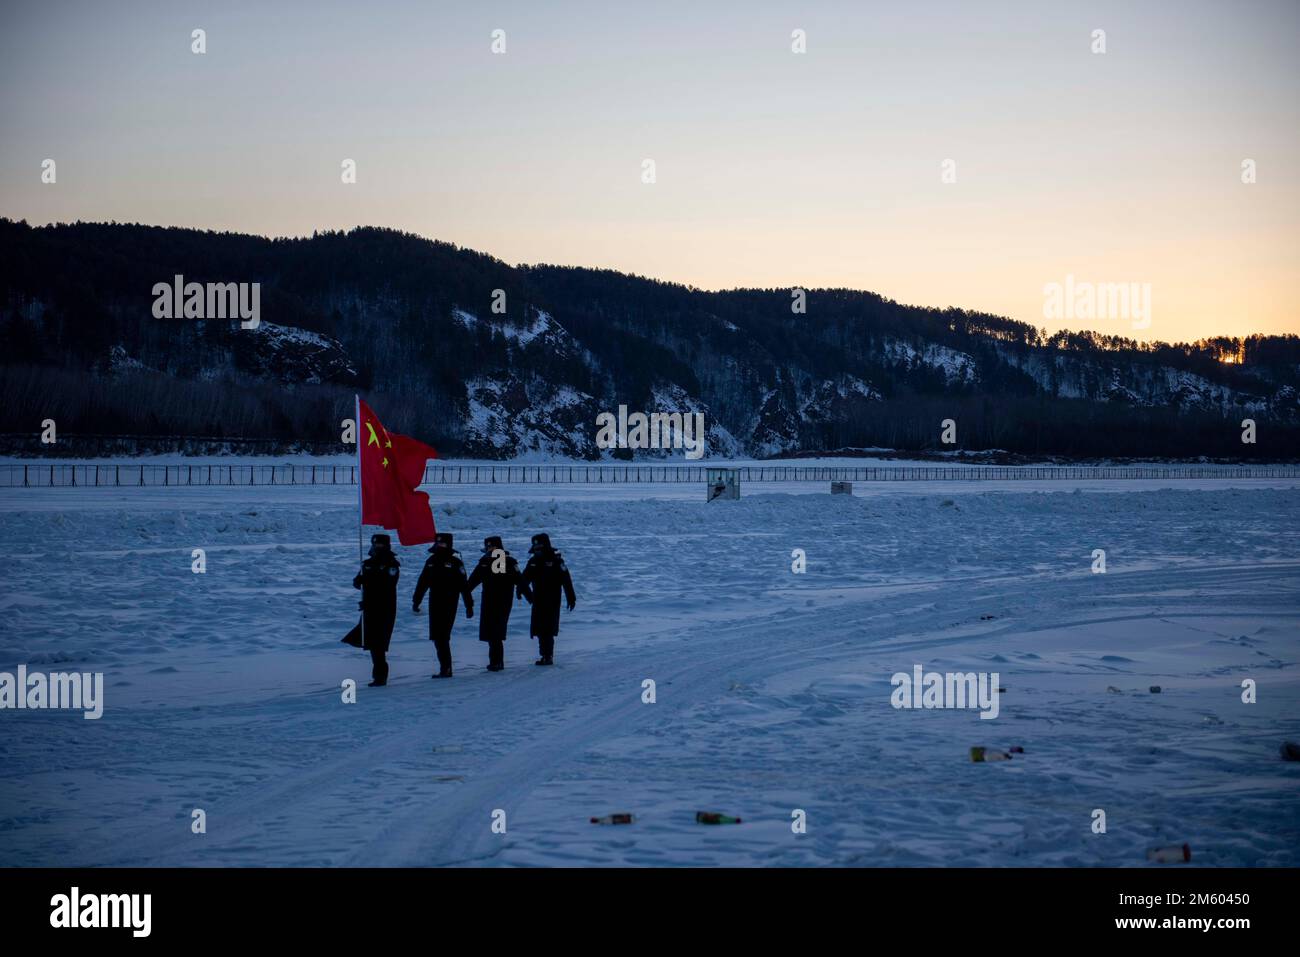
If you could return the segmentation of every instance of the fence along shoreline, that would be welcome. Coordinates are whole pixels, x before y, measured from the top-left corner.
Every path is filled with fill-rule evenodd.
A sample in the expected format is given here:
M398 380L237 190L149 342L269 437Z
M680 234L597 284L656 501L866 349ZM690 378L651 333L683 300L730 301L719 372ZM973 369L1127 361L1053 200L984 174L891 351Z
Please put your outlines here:
M1299 465L925 466L736 466L740 483L825 482L903 482L1140 480L1251 479L1300 478ZM355 465L264 465L42 464L0 465L0 487L174 487L356 485L357 478ZM704 484L708 473L720 466L644 465L458 465L437 463L426 466L423 485L520 484L567 485L632 484Z

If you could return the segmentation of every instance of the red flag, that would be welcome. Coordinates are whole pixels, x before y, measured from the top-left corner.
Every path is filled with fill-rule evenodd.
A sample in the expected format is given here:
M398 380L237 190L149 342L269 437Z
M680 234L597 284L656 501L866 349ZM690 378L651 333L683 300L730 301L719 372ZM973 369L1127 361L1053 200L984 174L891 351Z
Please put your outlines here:
M436 533L427 493L416 491L418 485L423 481L426 461L438 455L433 448L412 438L387 431L366 403L358 400L358 456L360 460L360 474L362 523L395 529L402 546L433 542Z

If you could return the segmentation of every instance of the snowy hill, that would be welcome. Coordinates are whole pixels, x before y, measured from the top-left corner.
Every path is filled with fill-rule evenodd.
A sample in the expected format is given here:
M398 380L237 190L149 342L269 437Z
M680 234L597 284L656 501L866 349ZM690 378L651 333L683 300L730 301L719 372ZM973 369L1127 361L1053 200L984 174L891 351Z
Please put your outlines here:
M937 449L942 419L958 421L958 447L1036 454L1111 456L1291 456L1300 445L1300 337L1262 337L1175 345L1145 344L1091 333L1046 334L1025 323L985 314L904 306L867 291L807 289L806 313L793 313L789 289L706 291L608 271L539 265L512 267L484 254L387 230L363 229L289 240L138 226L82 224L38 228L0 219L0 323L6 334L1 431L26 432L57 406L67 433L232 435L329 446L359 389L396 429L421 436L449 455L502 458L549 456L595 460L630 453L596 447L596 416L617 410L705 414L709 457L762 456L845 448ZM255 281L262 285L262 325L245 331L234 322L157 320L149 312L152 283L176 273L202 281ZM1258 445L1242 446L1239 421L1259 420ZM631 453L638 458L663 458L653 449Z

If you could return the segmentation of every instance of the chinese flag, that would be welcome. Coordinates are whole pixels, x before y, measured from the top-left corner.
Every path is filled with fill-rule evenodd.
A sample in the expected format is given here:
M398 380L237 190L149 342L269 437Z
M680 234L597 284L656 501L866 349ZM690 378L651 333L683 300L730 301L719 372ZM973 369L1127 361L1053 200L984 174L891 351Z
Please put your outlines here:
M427 493L415 490L423 480L426 461L437 454L433 448L412 438L387 431L366 403L358 400L358 452L360 471L362 523L395 530L402 546L432 542L435 538L435 527Z

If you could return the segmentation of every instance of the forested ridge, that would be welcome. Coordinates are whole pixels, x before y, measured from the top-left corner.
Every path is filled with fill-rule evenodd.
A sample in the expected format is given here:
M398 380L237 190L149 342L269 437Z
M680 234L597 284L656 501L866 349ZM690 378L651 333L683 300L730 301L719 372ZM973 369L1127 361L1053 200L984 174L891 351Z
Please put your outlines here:
M542 265L511 266L483 253L387 229L365 228L287 239L117 223L77 223L39 227L0 218L1 432L34 435L46 417L75 435L193 435L266 439L289 447L329 448L359 390L394 429L424 438L446 454L507 457L531 452L594 458L595 414L622 405L651 412L671 400L704 411L715 429L710 451L763 456L851 447L937 449L942 419L956 419L960 449L1005 449L1029 455L1291 457L1300 446L1300 336L1257 336L1186 343L1147 343L1089 332L1046 333L1028 323L971 311L905 306L868 291L807 289L806 313L792 312L790 288L711 291L604 270ZM154 286L177 275L187 282L260 283L260 329L244 331L235 320L154 318ZM1242 445L1240 422L1246 415L1258 421L1258 444ZM505 313L491 309L504 292Z

